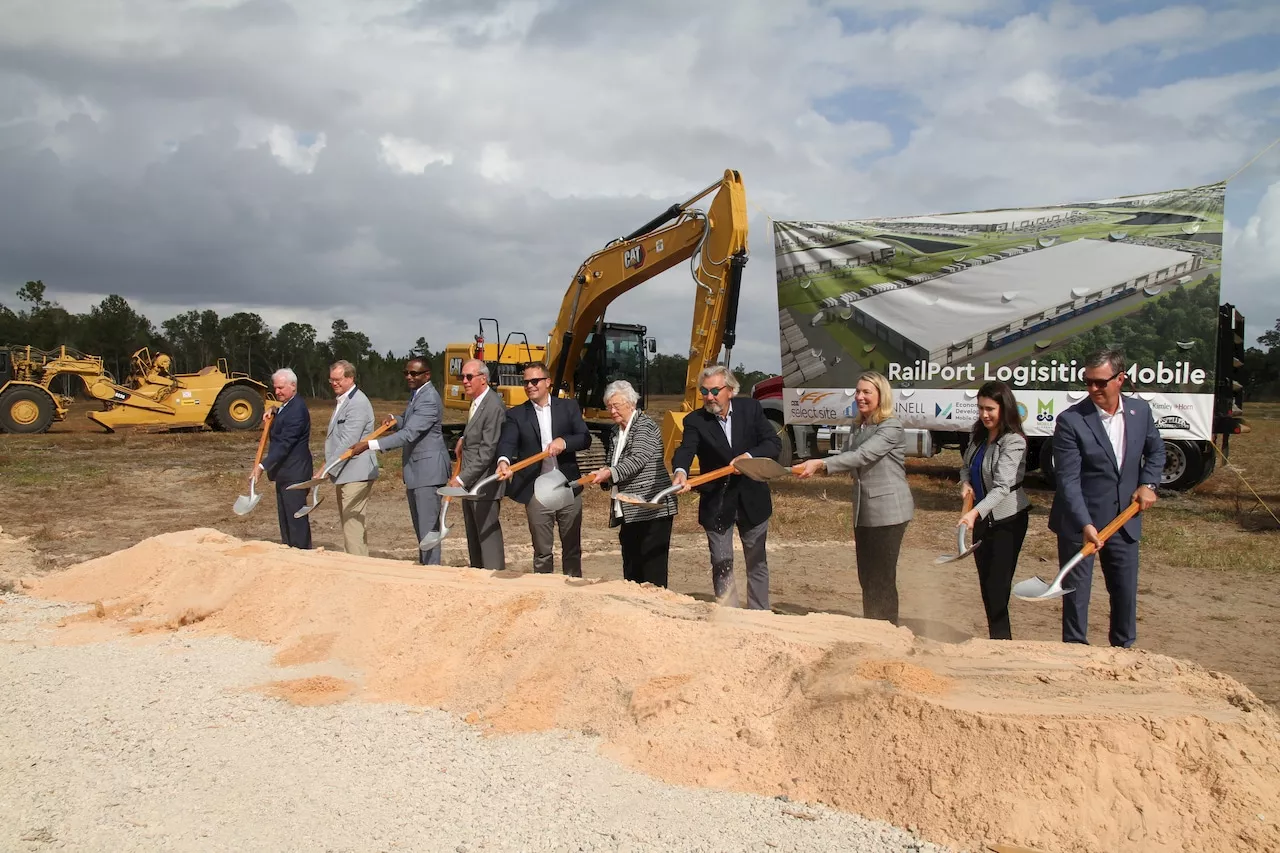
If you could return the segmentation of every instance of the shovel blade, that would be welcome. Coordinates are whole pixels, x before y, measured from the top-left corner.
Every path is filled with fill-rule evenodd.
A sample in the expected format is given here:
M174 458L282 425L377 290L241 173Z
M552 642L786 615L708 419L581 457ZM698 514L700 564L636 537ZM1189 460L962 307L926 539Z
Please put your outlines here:
M1017 583L1012 588L1013 595L1023 600L1039 600L1059 598L1073 591L1072 589L1066 589L1056 584L1051 584L1036 576Z
M447 533L447 528L442 530L429 532L419 541L418 546L420 551L429 551L439 545Z
M763 481L792 473L789 469L781 465L776 461L767 457L742 459L734 463L735 468L742 474L755 481Z
M310 514L323 500L323 496L318 495L318 489L312 496L315 501L307 504L294 513L294 518L302 518Z
M233 511L238 515L242 516L247 514L256 507L262 496L255 493L250 495L244 495L237 497L233 505Z
M574 493L565 475L558 468L541 475L535 480L534 487L535 496L539 503L549 510L558 510L568 506L574 501Z
M304 490L311 489L328 482L328 478L323 476L318 478L314 478L306 481L286 486L286 490Z
M461 498L469 497L470 493L467 489L462 487L452 486L444 486L437 489L437 494L442 497Z
M623 493L619 493L616 498L619 502L645 507L656 508L660 508L664 505L659 502L654 502L638 495Z

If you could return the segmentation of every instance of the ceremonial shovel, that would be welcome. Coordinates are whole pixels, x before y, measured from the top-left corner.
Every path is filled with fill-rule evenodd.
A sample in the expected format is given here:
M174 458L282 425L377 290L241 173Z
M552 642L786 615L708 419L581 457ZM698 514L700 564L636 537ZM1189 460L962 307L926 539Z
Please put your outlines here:
M542 506L549 510L554 511L567 507L573 500L577 492L592 480L593 474L589 473L572 482L567 479L561 470L557 468L538 477L534 484L535 497Z
M301 508L294 514L294 518L301 518L311 513L323 499L319 494L319 486L329 481L331 471L354 455L350 447L336 459L322 470L320 476L304 482L287 486L285 490L298 490L311 489L308 503ZM364 441L369 441L375 439L390 429L393 423L385 423L365 437Z
M636 495L620 493L617 497L619 501L635 505L651 507L661 506L664 499L682 490L686 485L691 488L738 472L754 480L763 481L781 475L789 473L788 469L782 466L774 460L766 458L747 458L689 479L684 484L671 486L659 492L651 500Z
M957 553L953 555L942 555L935 559L935 566L955 561L964 558L974 551L981 542L975 541L966 547L965 539L968 528L965 524L961 523L957 525L956 539L957 543ZM962 504L962 515L969 513L973 508L974 503L972 491L965 494Z
M1067 574L1083 560L1098 551L1098 547L1089 542L1084 544L1080 551L1063 565L1052 584L1048 584L1038 576L1019 582L1013 586L1012 591L1015 596L1027 600L1050 599L1060 597L1072 591L1071 589L1063 589L1061 585ZM1139 511L1139 503L1135 500L1118 516L1099 533L1099 538L1103 543L1115 533Z
M428 551L436 547L448 533L448 529L446 525L447 512L452 498L446 495L442 500L439 526L438 530L428 532L419 542L419 551ZM460 471L461 463L460 454L455 461L451 474L451 479L457 477Z
M238 515L245 515L256 507L262 496L256 492L256 478L257 470L262 458L270 426L270 419L264 417L262 431L255 458L252 468L253 474L251 476L248 495L238 496L233 505L233 511Z
M477 482L475 486L469 490L465 488L456 486L445 486L437 489L437 493L443 497L454 497L473 500L482 498L479 492L482 488L498 480L498 475L496 472ZM519 462L510 465L510 470L513 474L545 459L550 455L546 450Z

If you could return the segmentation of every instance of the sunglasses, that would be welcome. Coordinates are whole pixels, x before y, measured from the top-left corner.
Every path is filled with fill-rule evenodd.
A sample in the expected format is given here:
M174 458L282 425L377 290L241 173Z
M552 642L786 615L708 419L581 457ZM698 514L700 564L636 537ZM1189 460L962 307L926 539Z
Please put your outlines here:
M523 384L527 386L530 385L535 386L542 382L547 380L549 377L537 377L539 378L525 379L523 380Z
M1104 388L1112 381L1121 375L1122 375L1122 372L1116 372L1111 377L1104 379L1092 379L1086 378L1083 380L1086 387L1093 388Z
M709 395L717 395L723 391L727 386L722 386L714 388L699 387L699 393L704 396Z
M404 373L405 376L420 376L425 374L429 371L423 370L417 371L409 370L405 370Z
M462 374L461 377L463 381L469 382L475 379L483 378L483 374Z

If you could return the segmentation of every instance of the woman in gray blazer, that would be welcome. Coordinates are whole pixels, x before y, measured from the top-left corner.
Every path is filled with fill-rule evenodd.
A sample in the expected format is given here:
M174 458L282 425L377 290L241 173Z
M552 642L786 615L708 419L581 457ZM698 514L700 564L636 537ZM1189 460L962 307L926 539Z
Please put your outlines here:
M854 510L855 548L858 576L862 591L864 618L898 622L898 592L896 582L896 567L905 530L914 513L913 499L905 476L905 432L901 421L894 416L892 390L886 378L878 372L865 372L858 379L855 389L855 402L858 413L850 449L830 458L810 460L802 464L798 476L805 478L821 473L851 472L857 477L854 486Z
M1004 382L990 381L980 387L977 397L979 414L959 472L962 498L972 495L974 508L960 517L960 522L971 529L973 540L980 543L974 554L991 639L1011 639L1009 608L1010 591L1019 555L1027 531L1030 503L1021 485L1025 474L1027 444L1013 391Z
M664 498L661 507L645 507L619 501L615 497L622 492L652 497L672 484L664 462L663 446L660 426L637 407L639 396L629 382L618 380L607 385L603 397L611 419L618 426L613 438L610 464L593 472L593 481L611 491L609 526L619 528L624 580L666 587L668 582L668 558L672 528L678 505L674 494Z

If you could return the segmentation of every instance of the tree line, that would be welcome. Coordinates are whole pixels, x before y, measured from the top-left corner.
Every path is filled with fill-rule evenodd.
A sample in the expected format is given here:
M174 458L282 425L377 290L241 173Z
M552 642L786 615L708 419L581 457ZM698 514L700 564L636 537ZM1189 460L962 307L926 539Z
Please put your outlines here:
M408 357L426 358L431 366L433 383L440 389L444 374L444 350L432 351L422 336L407 353L376 352L367 334L351 327L345 319L333 319L326 338L309 323L289 322L274 330L255 312L238 312L221 317L214 310L187 310L156 325L119 295L109 295L86 313L72 313L47 297L44 282L30 280L17 290L17 311L0 302L0 344L50 350L64 345L103 358L104 367L118 382L128 378L131 355L142 347L171 356L173 372L195 372L224 358L230 370L241 372L269 385L270 375L279 367L291 367L299 377L299 392L308 397L328 396L328 366L342 358L356 365L359 385L374 399L396 399L406 393L402 367ZM655 354L649 360L650 394L681 394L689 361L686 356ZM746 370L740 363L735 369L747 394L751 385L770 374Z

